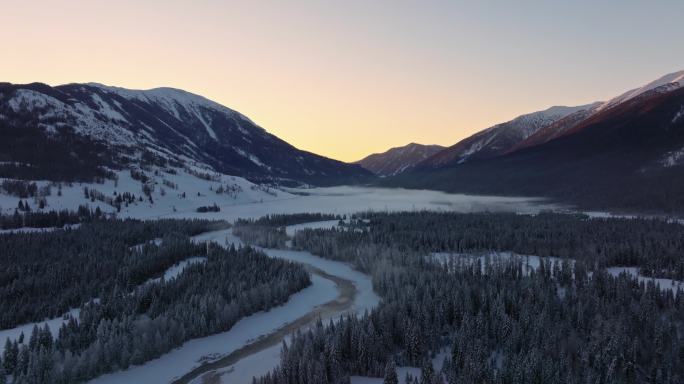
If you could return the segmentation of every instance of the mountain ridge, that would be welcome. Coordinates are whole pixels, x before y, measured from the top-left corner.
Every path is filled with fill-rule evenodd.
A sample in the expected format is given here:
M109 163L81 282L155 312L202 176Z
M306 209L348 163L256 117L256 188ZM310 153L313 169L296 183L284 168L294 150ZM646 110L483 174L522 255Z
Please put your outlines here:
M199 95L175 88L162 87L145 90L135 90L92 83L83 84L73 83L53 87L42 83L20 84L0 83L0 121L6 128L11 124L26 128L29 124L55 141L63 135L79 137L108 147L110 160L101 166L124 166L126 162L136 162L142 155L160 158L177 163L198 162L217 172L259 180L322 185L356 182L373 176L359 166L341 162L298 149L268 132L241 113ZM4 161L13 161L10 155L5 157Z
M391 148L384 152L371 154L360 160L353 162L381 177L393 176L405 172L434 154L446 148L439 145L425 145L412 142L404 146L395 147Z
M640 87L644 91L637 94L633 92L618 104L610 101L600 104L608 107L599 109L595 103L593 108L568 115L555 123L556 134L541 139L531 145L519 145L504 153L463 162L451 162L439 167L425 167L420 164L408 173L383 181L383 185L416 188L430 188L463 193L549 197L562 202L574 204L589 209L613 209L662 212L684 212L684 114L684 87L676 82L650 87Z

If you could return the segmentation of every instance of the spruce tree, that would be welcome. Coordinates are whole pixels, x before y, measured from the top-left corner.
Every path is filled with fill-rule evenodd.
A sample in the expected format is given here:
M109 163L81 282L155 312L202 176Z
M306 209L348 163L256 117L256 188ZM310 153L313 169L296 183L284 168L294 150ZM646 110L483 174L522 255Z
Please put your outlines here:
M420 383L423 384L433 384L435 375L433 365L432 367L432 362L428 359L426 359L421 369L421 379Z
M397 384L399 383L398 378L396 371L396 366L393 360L389 359L391 360L386 364L385 369L385 374L383 384Z

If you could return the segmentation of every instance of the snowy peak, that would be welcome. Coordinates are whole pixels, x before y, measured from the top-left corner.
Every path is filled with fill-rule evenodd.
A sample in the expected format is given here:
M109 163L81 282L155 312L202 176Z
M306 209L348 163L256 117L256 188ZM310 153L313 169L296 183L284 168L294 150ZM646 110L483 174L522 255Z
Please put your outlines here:
M178 108L193 109L202 108L211 109L222 112L232 114L251 123L253 123L247 117L233 110L202 96L180 89L169 87L160 87L147 90L135 90L118 87L104 85L99 83L87 83L87 85L98 88L105 92L115 94L128 100L136 100L151 103L157 103L166 107L175 116L179 117L180 115Z
M392 148L385 152L370 155L361 160L354 162L375 174L382 177L398 175L412 168L417 164L423 161L438 152L445 148L438 145L424 145L415 143L411 143L405 146Z
M684 71L678 71L664 76L649 83L641 87L633 89L613 98L608 101L595 103L586 109L572 114L540 130L514 147L509 152L538 145L581 130L595 121L601 120L605 115L609 115L628 103L640 102L651 97L665 94L684 87Z
M641 87L633 89L613 98L605 103L597 109L597 112L611 108L629 100L651 91L654 91L660 93L664 93L675 90L684 86L684 70L680 71L674 72L661 77Z
M424 162L421 166L438 167L454 164L460 164L475 159L491 158L545 143L580 130L610 111L628 102L636 102L642 99L667 93L684 87L684 70L665 75L643 86L626 92L605 102L600 102L574 107L555 106L545 110L519 116L512 120L483 130L438 153Z
M94 83L82 84L69 84L53 87L43 84L14 85L3 82L0 86L0 122L24 127L28 121L45 135L66 138L65 130L71 131L80 137L106 146L109 151L108 157L119 157L107 166L124 167L120 160L125 157L134 162L143 156L161 161L176 163L194 162L203 164L216 172L259 180L278 180L289 183L325 184L349 182L370 176L369 172L356 165L351 165L299 150L261 128L242 114L204 97L175 88L157 88L146 90L133 90Z

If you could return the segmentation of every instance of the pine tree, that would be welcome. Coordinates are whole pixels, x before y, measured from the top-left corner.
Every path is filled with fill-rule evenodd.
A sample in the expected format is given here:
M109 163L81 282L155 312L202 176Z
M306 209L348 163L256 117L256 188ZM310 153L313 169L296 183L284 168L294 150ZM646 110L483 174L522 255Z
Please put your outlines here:
M17 360L16 368L14 374L15 372L15 377L26 374L29 364L30 354L29 349L26 345L22 345L19 349Z
M398 384L398 377L396 371L396 366L393 360L390 360L386 365L385 370L385 374L383 384Z
M10 342L9 338L6 338L5 346L2 358L2 364L4 371L10 374L16 369L18 350L17 344Z
M31 335L29 339L29 343L28 345L30 350L32 351L37 350L40 344L41 329L37 326L39 325L34 324Z
M430 360L426 359L421 369L421 379L420 383L423 384L433 384L435 375L434 373L434 369Z

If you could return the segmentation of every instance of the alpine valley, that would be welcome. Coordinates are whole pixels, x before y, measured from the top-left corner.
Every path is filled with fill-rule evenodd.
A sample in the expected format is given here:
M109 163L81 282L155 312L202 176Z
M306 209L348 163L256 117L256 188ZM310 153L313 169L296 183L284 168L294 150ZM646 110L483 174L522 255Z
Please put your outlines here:
M51 86L39 83L24 85L0 83L0 177L10 180L41 180L53 183L80 182L100 184L119 179L141 184L147 196L155 183L163 188L165 174L167 190L184 183L217 182L236 196L246 190L259 192L250 199L269 198L278 188L292 186L368 185L438 190L465 194L543 197L585 209L658 213L681 213L684 205L684 70L667 75L606 101L573 107L557 106L524 115L486 129L449 146L411 144L368 156L352 165L300 150L264 130L242 114L200 96L173 88L132 90L92 83ZM109 196L103 196L94 188L98 200L107 201ZM13 185L6 181L3 188L7 194ZM112 203L120 210L120 201Z

